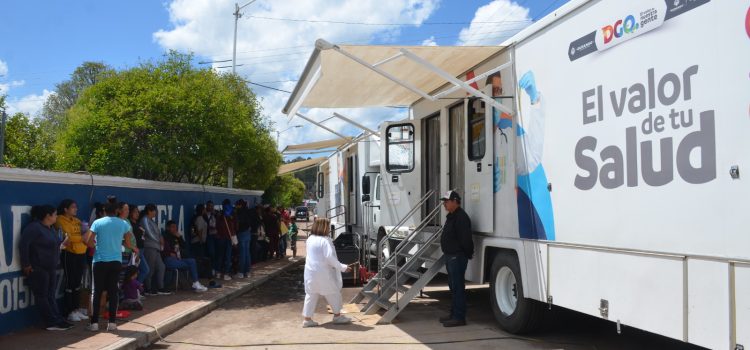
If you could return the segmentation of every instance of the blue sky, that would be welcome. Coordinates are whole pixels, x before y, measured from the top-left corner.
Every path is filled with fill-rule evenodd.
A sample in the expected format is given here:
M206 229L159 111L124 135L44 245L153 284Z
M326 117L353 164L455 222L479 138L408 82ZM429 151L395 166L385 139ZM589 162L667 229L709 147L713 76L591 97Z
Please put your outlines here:
M101 61L116 68L127 68L145 60L158 59L169 48L195 52L199 60L231 59L231 44L233 25L233 0L173 0L165 2L152 0L106 1L81 0L72 1L7 0L0 5L0 76L0 90L7 94L11 110L32 113L39 108L56 83L66 80L71 72L84 61ZM438 45L472 44L459 37L461 30L468 30L470 21L478 19L478 9L493 1L401 0L374 1L284 0L260 0L244 9L245 17L241 19L238 43L238 72L252 80L282 89L291 89L311 50L315 35L324 36L337 42L384 43L419 45L433 42ZM519 7L525 10L492 16L492 21L507 21L504 28L492 28L496 24L478 24L489 28L476 30L467 38L484 39L480 44L498 44L509 35L507 28L519 29L528 24L518 21L524 11L528 11L524 18L537 19L564 4L568 0L495 0L498 5ZM251 16L275 18L329 20L374 23L411 23L460 22L455 24L408 26L369 26L349 24L311 23L255 18ZM254 88L259 96L263 97L269 117L273 117L284 94L261 88ZM416 8L398 9L415 3L419 4ZM372 7L359 11L355 10L368 4Z

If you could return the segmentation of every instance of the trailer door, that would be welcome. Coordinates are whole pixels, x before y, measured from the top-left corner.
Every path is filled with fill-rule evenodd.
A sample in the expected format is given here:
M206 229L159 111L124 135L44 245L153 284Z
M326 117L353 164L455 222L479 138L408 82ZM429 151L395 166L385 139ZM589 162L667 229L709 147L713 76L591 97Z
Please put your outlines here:
M408 211L417 204L420 198L421 182L421 160L415 155L420 154L420 126L418 122L400 121L401 122L385 123L381 128L381 135L384 135L385 141L381 143L381 153L386 158L381 167L382 184L381 213L381 222L385 225L394 225L399 222ZM406 222L404 226L411 226L421 221L421 210L417 210L410 220Z
M438 113L429 117L422 119L422 143L425 147L422 147L422 171L423 175L422 182L422 194L426 194L430 190L434 190L434 195L429 198L422 207L422 216L428 215L436 206L440 204L439 200L441 188L440 178L442 174L441 172L440 135L440 114ZM441 220L441 215L436 215L429 225L439 225Z
M474 232L493 233L493 129L491 109L482 99L470 98L465 105L466 111L466 125L465 129L466 150L465 167L464 171L465 183L464 195L462 205L472 221L472 228Z

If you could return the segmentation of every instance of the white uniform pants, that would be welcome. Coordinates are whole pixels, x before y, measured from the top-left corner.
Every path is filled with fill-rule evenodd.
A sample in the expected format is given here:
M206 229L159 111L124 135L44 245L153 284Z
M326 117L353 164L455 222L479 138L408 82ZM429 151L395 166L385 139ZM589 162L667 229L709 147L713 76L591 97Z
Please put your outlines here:
M305 297L303 311L303 316L309 318L313 316L316 307L319 299L321 295L316 293L307 293ZM341 310L342 306L342 296L340 292L338 293L323 295L323 296L331 307L333 314L339 314Z

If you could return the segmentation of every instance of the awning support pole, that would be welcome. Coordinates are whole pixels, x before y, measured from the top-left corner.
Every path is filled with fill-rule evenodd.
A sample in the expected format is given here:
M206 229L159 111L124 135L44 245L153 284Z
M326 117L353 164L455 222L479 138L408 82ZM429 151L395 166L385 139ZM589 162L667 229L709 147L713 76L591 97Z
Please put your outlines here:
M295 115L317 126L334 134L339 137L348 141L350 140L350 138L331 129L323 125L322 124L311 119L298 112Z
M374 64L372 65L375 67L385 64L399 58L403 56L403 53L400 52L395 55L385 59L381 61Z
M427 61L405 49L400 49L401 52L404 53L405 57L423 66L427 69L442 77L442 78L466 91L470 94L476 97L481 98L487 103L500 110L511 115L515 114L512 110L504 106L489 96L471 86L465 82L458 79ZM432 95L428 98L434 101L435 99Z
M370 134L379 136L379 133L369 128L368 128L361 124L334 111L333 116L351 124L361 129L370 133Z
M333 49L345 56L360 64L369 69L402 86L407 89L431 101L435 101L436 99L427 93L421 90L410 83L397 78L389 73L383 70L378 67L374 66L354 55L344 50L338 46L333 45Z
M486 78L486 77L502 70L511 66L512 64L512 60L499 66L479 75L472 79L466 81L467 84L471 84L482 79ZM447 95L452 93L462 88L459 86L454 86L433 96L437 99Z

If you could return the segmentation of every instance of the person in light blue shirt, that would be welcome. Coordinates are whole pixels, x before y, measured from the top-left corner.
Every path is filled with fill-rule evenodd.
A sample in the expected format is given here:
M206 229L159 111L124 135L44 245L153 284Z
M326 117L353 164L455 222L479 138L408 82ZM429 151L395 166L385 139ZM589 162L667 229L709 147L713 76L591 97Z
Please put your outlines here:
M90 325L86 329L93 331L99 331L98 318L100 310L100 303L102 292L107 292L109 304L109 322L107 327L109 331L116 330L115 318L118 299L118 280L120 271L122 267L122 248L123 244L137 254L139 249L131 243L135 241L133 236L123 241L126 235L132 235L130 225L115 215L119 206L115 203L107 203L105 207L106 216L93 222L84 240L89 246L95 248L93 260L93 271L94 279L93 312ZM129 211L126 204L121 210Z

